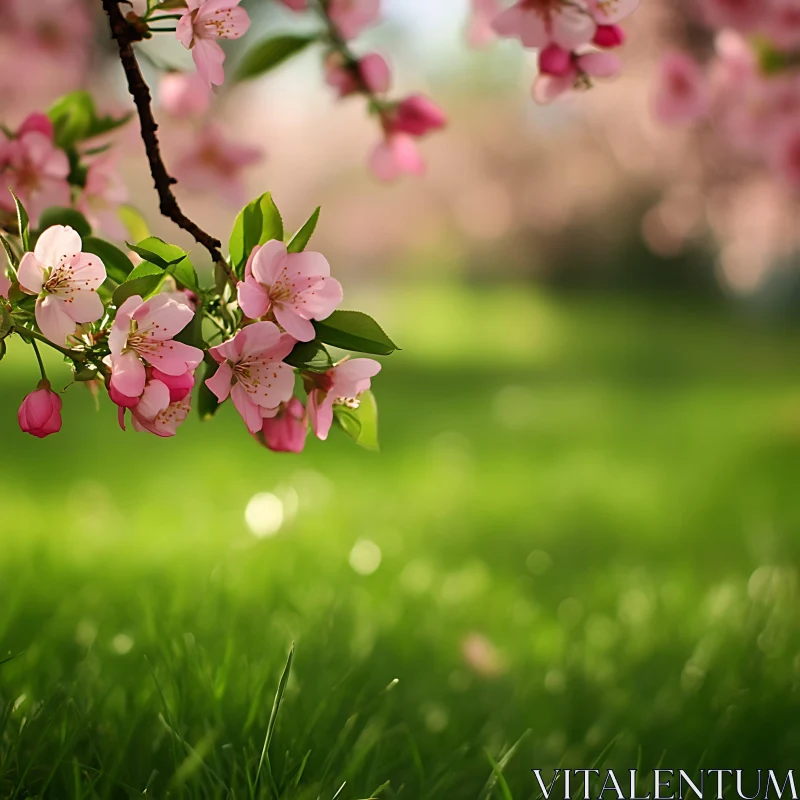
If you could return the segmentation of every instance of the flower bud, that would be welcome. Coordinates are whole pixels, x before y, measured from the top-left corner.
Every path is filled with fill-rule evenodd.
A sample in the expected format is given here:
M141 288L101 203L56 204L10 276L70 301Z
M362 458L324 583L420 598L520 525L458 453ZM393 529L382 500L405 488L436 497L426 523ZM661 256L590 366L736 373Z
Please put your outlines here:
M43 380L35 391L27 395L20 407L18 413L18 421L22 431L41 438L60 431L62 426L61 412L62 404L61 398L51 390L48 382Z
M162 382L169 389L170 395L170 403L176 403L182 401L189 395L193 388L195 382L193 369L178 376L170 375L166 374L153 367L151 380Z
M595 35L592 41L596 46L606 48L615 48L623 45L626 39L625 33L621 27L617 25L598 25Z
M274 418L267 418L263 420L262 430L256 436L257 440L274 452L285 452L300 453L304 448L306 440L308 421L302 402L294 396Z
M573 69L572 56L571 52L555 44L550 44L539 52L539 69L542 74L551 75L557 77L561 77L570 73Z
M389 123L392 132L406 133L415 137L421 137L431 131L444 127L448 121L444 112L432 101L423 95L413 95L400 102L395 109Z

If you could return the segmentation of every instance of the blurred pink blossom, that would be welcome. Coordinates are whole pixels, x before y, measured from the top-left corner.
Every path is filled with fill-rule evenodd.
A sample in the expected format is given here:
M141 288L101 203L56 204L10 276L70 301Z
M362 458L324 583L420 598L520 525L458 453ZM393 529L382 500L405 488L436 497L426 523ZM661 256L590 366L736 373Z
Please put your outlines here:
M119 207L129 199L127 189L116 169L116 156L109 154L103 154L91 161L88 166L85 185L76 206L84 215L93 227L102 230L107 236L122 241L126 238L127 231L119 216Z
M501 36L520 39L525 47L542 48L551 43L555 43L568 50L572 50L591 41L596 31L596 23L585 0L520 0L496 17L493 23L494 30Z
M707 113L709 109L708 83L702 68L690 55L679 52L674 52L667 55L661 62L655 88L653 101L655 114L663 124L678 125L691 123Z
M497 35L492 25L493 21L501 12L503 7L500 0L471 0L471 12L467 32L467 39L470 46L479 48L487 46L495 40Z
M369 167L373 174L380 180L388 182L396 179L405 173L420 176L425 174L426 167L414 138L407 134L395 133L389 135L374 148L369 159Z
M383 94L389 90L391 83L391 73L387 62L380 54L374 53L369 54L360 59L355 65L348 65L343 62L341 54L337 52L332 52L326 58L324 64L326 79L326 83L336 89L340 97L345 97L361 90L362 86L374 94Z
M376 23L380 15L381 7L380 0L330 0L327 7L327 14L343 38L348 40L358 37L365 28Z
M164 75L161 79L159 85L159 99L161 107L171 115L178 118L190 118L201 117L210 110L212 94L208 84L199 73L189 73L171 72Z

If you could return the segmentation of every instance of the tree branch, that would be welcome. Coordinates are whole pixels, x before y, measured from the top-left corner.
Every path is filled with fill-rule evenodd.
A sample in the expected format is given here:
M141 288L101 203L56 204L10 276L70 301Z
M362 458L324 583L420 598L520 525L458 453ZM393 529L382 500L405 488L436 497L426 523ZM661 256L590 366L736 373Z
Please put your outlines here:
M145 147L154 184L159 197L161 213L190 234L208 251L213 261L223 267L229 279L236 283L220 251L221 242L203 230L182 212L171 188L177 181L168 172L162 158L157 134L158 126L152 113L152 100L149 88L143 76L133 49L133 43L143 38L142 31L127 21L118 5L125 0L101 0L109 19L112 38L117 42L120 58L126 77L129 90L136 106L141 128L141 134Z

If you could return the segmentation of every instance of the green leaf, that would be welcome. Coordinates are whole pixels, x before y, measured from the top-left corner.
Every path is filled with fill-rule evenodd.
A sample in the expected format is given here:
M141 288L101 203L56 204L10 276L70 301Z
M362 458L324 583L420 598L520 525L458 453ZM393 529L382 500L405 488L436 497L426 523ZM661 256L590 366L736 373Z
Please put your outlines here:
M295 235L287 247L288 252L293 253L303 252L308 244L317 226L321 209L322 208L318 207L308 220Z
M325 372L333 367L333 362L326 348L320 342L314 341L309 342L298 342L290 354L283 360L287 363L299 369L316 372Z
M8 189L11 193L15 203L18 227L18 231L21 238L24 252L28 252L30 243L29 238L30 230L29 217L23 205L19 200L11 189Z
M0 306L0 341L7 337L13 326L13 320L5 304L3 302Z
M131 249L147 261L158 266L170 274L183 286L199 293L199 281L193 264L185 251L179 247L165 242L157 237L148 237L136 245L128 244Z
M121 205L118 210L118 215L133 241L140 241L150 236L149 228L145 219L141 213L135 208L129 205Z
M235 80L240 81L249 80L260 76L272 70L303 50L318 39L317 35L305 36L286 34L262 40L251 47L244 55L235 73Z
M114 305L118 308L130 297L138 295L145 299L150 295L156 292L163 281L164 275L164 271L160 271L156 274L150 274L134 277L130 277L129 280L117 287L113 293L112 298ZM144 266L140 264L137 269Z
M6 238L0 235L0 242L6 254L9 265L15 270L18 266L18 260L10 244ZM5 274L5 271L0 271L0 274Z
M82 213L74 209L64 207L54 206L47 209L41 214L38 225L38 231L43 231L54 225L59 225L68 226L74 229L82 238L90 236L92 232L91 226Z
M378 415L377 404L374 395L371 391L366 391L360 396L358 408L353 409L345 405L334 405L334 418L342 429L358 444L366 449L379 451L378 428Z
M253 248L270 240L275 239L283 241L284 234L283 221L270 193L267 192L249 203L238 215L234 224L229 243L229 250L234 271L239 276L243 275L244 266Z
M216 395L207 387L205 381L209 379L215 375L218 368L218 365L210 355L206 354L204 359L205 371L203 378L198 389L197 404L198 412L201 420L206 421L212 418L217 412L219 405Z
M324 343L347 350L379 355L389 355L399 349L386 334L376 321L365 313L352 311L337 311L321 322L313 322L317 334L316 338Z
M125 124L130 119L131 113L120 117L98 116L92 96L86 91L76 91L62 97L54 103L48 111L48 115L54 126L54 136L56 144L63 149L74 146L77 142L99 136Z
M149 262L142 262L133 268L128 276L127 281L134 280L144 277L151 276L157 276L162 280L165 276L165 271L159 267Z
M0 362L5 357L7 350L6 344L4 339L0 341Z
M133 269L133 264L125 252L105 240L92 236L85 236L83 240L83 251L94 254L99 257L105 266L107 274L111 279L120 284L125 282Z

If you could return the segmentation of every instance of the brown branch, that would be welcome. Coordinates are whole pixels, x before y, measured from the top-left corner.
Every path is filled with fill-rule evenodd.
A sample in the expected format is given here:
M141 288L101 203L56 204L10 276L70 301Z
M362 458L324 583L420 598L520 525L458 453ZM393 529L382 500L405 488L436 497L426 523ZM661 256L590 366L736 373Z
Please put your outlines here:
M126 77L129 90L136 106L140 122L141 134L145 147L154 184L159 197L161 213L190 234L208 251L213 261L222 267L234 286L236 282L220 251L221 242L203 230L182 212L171 188L177 181L168 172L162 158L157 134L158 126L153 115L150 90L143 76L133 49L133 43L142 39L144 31L126 19L119 7L121 0L101 0L109 19L112 38L117 42L120 58Z

